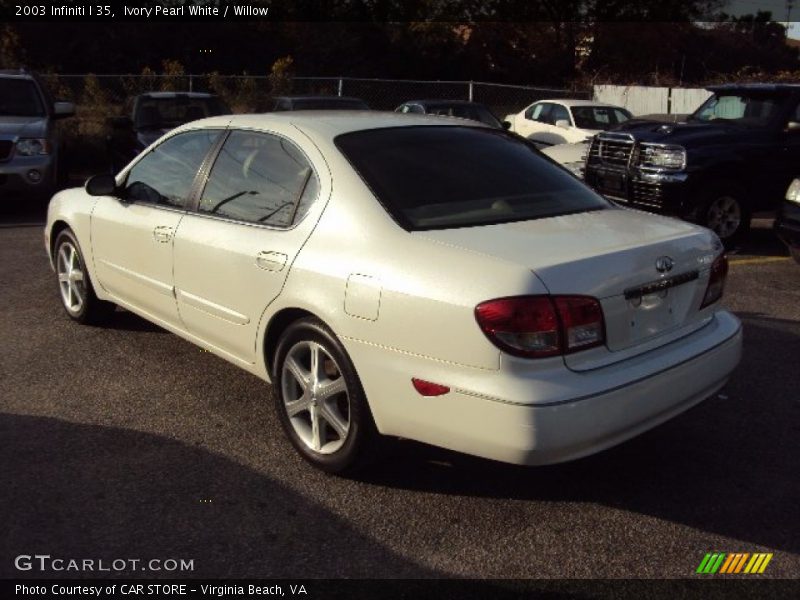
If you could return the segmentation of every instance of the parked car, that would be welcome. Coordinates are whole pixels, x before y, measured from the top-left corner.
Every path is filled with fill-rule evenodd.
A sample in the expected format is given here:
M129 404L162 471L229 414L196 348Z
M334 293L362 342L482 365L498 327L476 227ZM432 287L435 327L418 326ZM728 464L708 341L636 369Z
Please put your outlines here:
M341 96L309 95L303 95L299 96L283 96L274 98L273 111L323 110L371 110L366 102L358 98Z
M579 178L583 180L585 163L589 148L589 143L585 141L571 144L560 144L552 146L547 146L541 149L543 153L562 165Z
M800 179L794 179L786 192L785 199L782 203L775 222L775 229L780 239L786 244L795 260L800 264Z
M600 132L614 127L632 118L631 113L624 108L596 101L568 99L554 99L535 102L516 114L507 115L504 120L509 123L509 129L541 146L581 142Z
M505 128L502 124L486 106L480 103L462 100L411 100L400 105L394 111L406 114L428 114L461 118L477 121L498 129Z
M683 123L662 124L636 120L623 124L616 131L598 134L591 147L586 168L586 181L598 191L622 203L646 210L682 217L711 228L726 243L735 244L747 233L753 211L777 208L800 163L800 85L778 84L734 84L708 87L713 94Z
M168 134L115 178L106 173L53 197L44 238L67 316L81 323L102 321L119 305L274 384L275 407L286 434L302 456L321 469L342 473L370 457L379 432L511 463L544 464L577 458L615 445L673 417L721 389L741 357L741 328L738 319L720 305L728 267L720 242L711 231L691 224L616 207L547 159L520 137L465 120L394 114L329 112L245 115L196 121Z
M37 199L49 199L60 183L66 181L66 168L62 144L55 123L59 119L73 115L76 110L71 102L54 102L40 80L34 74L21 70L17 71L3 70L0 74L0 198L7 199L18 197Z
M108 153L113 173L118 172L142 151L168 131L185 123L211 116L230 114L230 110L218 96L209 93L191 92L148 92L129 99L126 103L123 116L110 119L111 132L107 139Z

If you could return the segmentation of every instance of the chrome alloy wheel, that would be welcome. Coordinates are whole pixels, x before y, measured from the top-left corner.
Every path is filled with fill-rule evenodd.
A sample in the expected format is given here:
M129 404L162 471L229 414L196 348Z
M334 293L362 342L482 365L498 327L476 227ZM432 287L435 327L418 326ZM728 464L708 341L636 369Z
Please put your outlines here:
M742 212L738 200L730 196L721 196L712 202L708 208L707 219L707 226L715 232L722 240L731 237L740 227L742 220Z
M62 301L69 314L76 315L80 313L86 300L87 293L83 267L77 249L70 241L65 241L60 245L57 257L57 272Z
M319 454L333 454L345 444L350 427L350 398L346 383L338 364L320 343L309 341L301 341L292 346L288 352L282 366L281 385L284 408L295 433L308 448Z

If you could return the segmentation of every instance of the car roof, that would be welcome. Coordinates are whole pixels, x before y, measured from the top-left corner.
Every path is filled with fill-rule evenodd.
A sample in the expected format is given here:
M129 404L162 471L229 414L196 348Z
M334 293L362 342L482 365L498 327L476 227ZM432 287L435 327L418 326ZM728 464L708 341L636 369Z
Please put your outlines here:
M200 98L208 98L216 96L213 94L202 92L173 92L155 91L153 92L146 92L138 95L138 97L144 97L162 99L170 99L179 97Z
M313 99L317 100L330 100L353 101L364 102L362 99L349 96L327 95L316 95L310 94L308 95L275 96L273 100L291 100L289 101Z
M800 84L776 83L733 83L731 84L724 84L707 86L706 89L713 92L727 92L738 91L761 92L792 92L796 93L800 92Z
M14 78L34 80L35 78L33 74L25 71L15 70L0 70L0 77L9 78Z
M361 110L351 111L321 110L310 110L306 111L286 111L257 114L246 114L215 116L191 123L181 128L212 127L222 127L270 130L277 125L292 126L307 133L330 139L345 133L374 129L417 126L447 126L488 127L480 122L441 116L408 114L389 112Z
M424 100L409 100L402 103L401 105L411 104L430 105L472 105L484 107L485 105L479 102L460 99L426 99Z
M562 99L555 98L551 99L546 99L538 100L533 103L548 102L559 103L565 106L569 107L592 106L623 108L621 106L603 102L583 99Z

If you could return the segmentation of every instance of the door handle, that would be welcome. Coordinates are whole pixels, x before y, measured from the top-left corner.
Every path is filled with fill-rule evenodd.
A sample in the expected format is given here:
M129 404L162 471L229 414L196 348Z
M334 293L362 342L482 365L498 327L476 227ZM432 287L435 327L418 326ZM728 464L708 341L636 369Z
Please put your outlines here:
M165 243L169 242L172 237L173 231L172 227L164 226L157 226L153 231L154 240L160 243Z
M269 251L261 251L256 256L256 265L260 268L270 271L281 271L284 267L287 261L288 257L287 255L282 253Z

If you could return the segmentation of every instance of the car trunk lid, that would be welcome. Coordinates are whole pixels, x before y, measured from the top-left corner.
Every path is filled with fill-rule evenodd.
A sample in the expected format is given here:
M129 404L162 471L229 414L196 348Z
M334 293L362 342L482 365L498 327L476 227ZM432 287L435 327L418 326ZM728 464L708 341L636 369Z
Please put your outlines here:
M602 303L606 328L606 352L619 353L619 359L632 354L631 349L638 347L652 347L652 340L684 328L690 328L703 318L699 309L705 292L710 264L722 249L714 235L705 229L671 218L655 216L630 210L615 208L506 224L423 232L417 234L445 243L520 264L532 270L553 295L591 295ZM568 367L579 369L589 364L581 352L565 356ZM595 352L593 356L592 364L597 364Z

